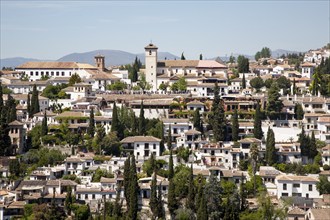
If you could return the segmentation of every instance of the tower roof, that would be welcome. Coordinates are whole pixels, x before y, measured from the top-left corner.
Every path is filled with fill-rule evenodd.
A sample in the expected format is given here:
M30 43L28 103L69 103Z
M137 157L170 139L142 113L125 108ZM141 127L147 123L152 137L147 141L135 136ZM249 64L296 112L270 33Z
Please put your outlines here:
M149 44L144 48L147 49L157 49L159 48L155 45L151 43Z

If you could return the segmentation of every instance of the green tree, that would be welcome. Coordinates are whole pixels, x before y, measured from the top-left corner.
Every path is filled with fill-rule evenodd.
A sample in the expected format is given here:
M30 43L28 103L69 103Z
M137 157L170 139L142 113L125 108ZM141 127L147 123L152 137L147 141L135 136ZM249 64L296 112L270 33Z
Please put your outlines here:
M65 203L64 205L66 210L69 216L70 214L71 216L72 207L73 199L72 194L72 190L71 186L69 186L67 192L66 198L65 199Z
M127 84L123 82L119 81L116 81L116 82L107 86L107 88L108 90L121 91L125 89L127 89Z
M243 73L242 82L242 88L245 89L246 89L246 82L245 73Z
M252 167L253 177L254 182L253 184L254 188L253 192L254 190L254 196L256 196L256 177L257 167L259 151L257 146L256 144L252 144L251 148L250 149L251 158L252 162Z
M185 55L184 57L184 52L182 52L181 56L181 60L186 60Z
M72 74L69 80L69 81L68 85L71 86L75 85L74 84L82 82L82 80L80 76L76 73Z
M144 92L145 90L149 90L151 87L150 82L149 84L146 80L146 78L145 74L140 74L140 79L137 84L142 91Z
M44 116L42 121L41 130L41 135L44 136L48 134L48 130L47 119L47 114L45 109L44 114Z
M92 107L90 111L89 121L89 125L87 130L87 134L88 133L90 137L94 137L95 133L95 125L94 114L94 110Z
M203 60L203 55L201 53L199 56L199 60Z
M260 105L258 101L256 109L254 116L254 137L258 139L262 139L263 135L262 126L262 118L260 109Z
M295 78L294 77L293 84L292 93L294 96L297 92L297 90Z
M136 163L134 154L132 155L131 156L131 161L129 181L129 204L128 215L129 219L137 219L138 205L138 195L139 187L137 182Z
M296 103L294 109L294 111L295 119L300 120L302 120L304 116L304 111L301 104L300 103Z
M217 177L213 174L212 173L207 184L206 182L206 184L204 190L207 209L207 212L210 219L221 219L222 213L223 213L223 209L221 205L222 201L221 195L222 193L222 189L220 185L220 183ZM203 200L202 200L200 205L203 205Z
M269 127L267 132L266 149L266 160L267 164L271 166L275 163L277 162L276 152L275 145L275 135L272 129Z
M237 59L238 67L238 72L241 73L248 73L249 71L249 59L241 55L239 55Z
M188 189L188 193L186 205L188 208L194 211L195 211L195 189L193 175L193 164L191 164L190 174L189 176L189 180L188 185L189 183Z
M267 89L269 89L273 83L275 81L271 78L269 78L265 80L264 85Z
M262 78L258 76L259 77L256 77L250 80L250 84L252 88L256 89L256 90L258 93L263 86L264 86L264 82Z
M146 131L146 126L145 128L146 122L144 115L144 112L143 101L141 101L140 113L139 120L139 135L145 135Z
M9 123L17 119L16 108L16 102L14 98L10 95L8 93L8 98L6 102L6 106L5 107L7 111L6 113L6 117L7 123Z
M324 194L330 194L330 183L327 178L326 176L321 176L319 177L319 181L316 185L317 189L321 195Z
M198 209L197 212L197 219L200 220L207 220L210 218L208 218L209 216L208 215L207 198L205 198L205 194L204 194L203 190L200 191L202 191L200 196L201 196Z
M237 108L236 110L235 108L234 113L232 117L232 141L236 141L234 142L238 141L239 127L238 117Z
M244 182L244 178L243 173L242 173L240 181L239 193L240 201L240 211L244 211L247 207L248 206L247 197L246 184Z
M298 142L300 143L301 155L301 156L305 156L307 157L309 156L310 148L310 142L309 138L305 133L304 126L302 126L302 130L300 134L299 135Z
M21 173L20 164L18 160L19 159L11 159L9 163L9 169L10 175L16 178L20 176Z
M309 159L314 159L318 154L317 146L314 132L313 130L312 133L310 140L309 147L310 145L309 149L309 153L308 155Z
M157 205L158 205L157 209L157 213L158 219L164 219L165 217L164 206L162 198L162 186L160 185L158 186L158 190Z
M152 176L151 187L150 192L150 196L149 205L151 210L153 214L153 219L157 219L156 218L158 214L158 206L157 201L158 203L157 192L157 182L156 175L155 171Z
M31 100L31 116L29 117L33 117L34 114L40 112L39 100L37 88L35 83L33 86L33 88Z
M223 104L220 99L219 91L219 87L217 83L215 83L214 92L214 97L211 110L210 119L211 120L209 120L212 127L215 141L224 141L226 136L225 133L225 117Z
M172 148L172 144L171 129L171 125L169 125L169 127L167 139L167 147L170 151Z
M283 107L283 103L280 99L281 96L279 92L279 89L276 82L274 83L273 83L271 87L268 91L268 96L267 111L269 114L274 113L280 113Z
M168 208L171 215L172 216L174 215L175 211L178 207L179 206L178 203L175 193L175 187L173 178L171 178L170 180L169 178L169 182L168 197Z
M320 72L318 68L316 68L314 74L313 73L313 78L310 88L310 92L311 90L312 95L318 95L318 94L321 89L321 76Z
M284 76L280 76L276 81L279 88L280 89L284 90L283 91L284 96L285 95L290 93L291 83L289 79Z
M173 158L172 151L170 148L169 166L169 171L168 178L169 180L173 178L174 176Z
M172 84L171 89L173 91L186 91L187 89L187 82L185 78L186 77L180 77L178 81Z
M1 110L0 111L0 155L3 156L8 156L10 152L11 144L11 140L9 134L9 130L10 130L8 125L7 120L6 108L2 106Z
M126 201L127 207L127 209L129 209L130 201L130 183L130 168L131 164L130 160L130 154L126 159L124 165L124 176L123 180L124 192L124 196Z
M194 112L193 118L193 122L194 128L198 131L202 131L202 128L203 124L201 120L201 115L200 117L199 109L196 109Z
M169 83L162 83L159 85L159 89L163 91L166 91L169 85L167 84Z

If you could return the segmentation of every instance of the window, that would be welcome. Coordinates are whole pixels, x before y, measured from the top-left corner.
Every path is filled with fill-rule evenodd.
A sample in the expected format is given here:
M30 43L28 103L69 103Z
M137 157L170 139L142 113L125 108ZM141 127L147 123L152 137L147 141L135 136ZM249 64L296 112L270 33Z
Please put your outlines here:
M149 49L149 55L153 54L152 53L151 49L150 51Z
M153 144L153 148L155 151L156 147L156 144Z
M35 74L37 77L39 75L38 71L36 71Z
M62 76L64 76L64 72L62 72Z
M31 71L30 74L30 76L33 76L33 71Z
M283 198L284 197L287 197L288 195L288 193L282 193Z
M313 185L309 184L309 191L312 191L313 189Z
M299 188L300 186L300 184L294 183L293 186L295 188Z
M85 199L88 199L88 194L85 194Z
M287 190L287 184L283 184L283 190Z
M59 72L57 70L56 75L57 76L59 76Z
M92 194L92 199L95 199L95 194Z

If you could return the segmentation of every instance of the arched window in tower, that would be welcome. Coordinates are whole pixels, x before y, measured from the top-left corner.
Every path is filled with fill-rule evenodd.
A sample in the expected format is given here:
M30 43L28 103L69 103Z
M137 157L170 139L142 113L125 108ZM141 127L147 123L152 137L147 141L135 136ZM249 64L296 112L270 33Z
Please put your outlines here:
M152 53L151 49L150 51L149 49L149 55L153 54Z

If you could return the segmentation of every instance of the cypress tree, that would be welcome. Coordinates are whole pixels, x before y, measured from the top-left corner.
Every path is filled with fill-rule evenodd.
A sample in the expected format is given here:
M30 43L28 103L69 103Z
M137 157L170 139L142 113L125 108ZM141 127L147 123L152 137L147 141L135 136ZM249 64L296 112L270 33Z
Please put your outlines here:
M304 126L302 126L302 130L299 136L298 142L300 143L301 155L302 156L308 156L309 154L309 140L305 133Z
M318 154L318 150L317 149L315 135L313 130L312 133L309 146L310 146L309 151L309 157L310 159L314 159L317 154Z
M214 98L211 111L211 123L213 131L213 133L215 141L224 141L225 139L225 118L223 104L220 100L220 96L219 94L220 90L218 85L216 81L214 89Z
M95 125L94 114L94 110L95 109L91 108L89 119L89 126L87 132L88 133L90 137L94 137L95 133Z
M195 203L194 205L195 197L195 192L193 176L193 164L191 164L191 166L189 178L189 183L188 194L186 202L186 206L190 209L194 211L195 209Z
M246 186L245 186L243 173L242 173L240 181L239 198L240 196L240 211L244 211L247 207L247 199L246 201L247 197Z
M31 102L31 116L29 117L33 117L34 114L40 112L39 100L38 93L37 89L36 84L34 84L32 93Z
M129 219L133 219L133 220L137 219L138 205L138 185L137 180L136 165L134 153L131 157L130 175L129 194L129 206L128 215Z
M44 116L42 121L41 134L43 136L47 135L48 133L47 118L47 114L45 109L44 114Z
M11 140L9 134L9 129L10 131L6 118L6 109L4 106L1 110L0 108L1 113L0 116L0 156L6 156L10 154L9 150L11 146Z
M296 82L294 77L293 85L292 94L295 95L297 90L296 86Z
M158 205L157 209L157 213L158 219L164 219L165 217L164 209L163 205L162 196L162 186L160 185L158 186L158 190L157 205Z
M1 110L4 105L3 98L3 88L1 82L0 83L0 104Z
M278 161L277 160L275 145L275 135L272 129L269 127L267 132L266 147L266 161L269 166L271 166Z
M297 103L295 105L294 111L295 115L295 119L298 120L302 120L304 116L304 111L301 104Z
M207 204L204 192L203 191L202 189L200 201L197 213L197 219L200 220L208 220Z
M254 117L254 137L258 139L262 139L263 135L262 128L262 122L261 118L260 105L258 101Z
M116 190L116 197L115 201L113 214L114 214L115 219L120 219L120 218L122 215L122 203L120 203L120 196L121 188L121 184L118 184L118 186Z
M116 105L115 101L113 107L112 119L111 128L111 132L116 132L118 133L120 129L119 130L120 125L118 117L118 110L116 106Z
M146 127L145 122L146 124L144 114L143 100L141 103L140 113L139 120L139 135L145 135L145 125Z
M199 60L203 60L203 55L201 54L200 53Z
M171 125L169 125L169 129L167 139L167 144L168 150L171 150L172 148L172 144L171 129Z
M281 96L279 92L278 84L275 81L271 86L269 90L268 91L268 97L267 110L268 114L276 113L280 113L283 107L283 103L281 99L280 98Z
M200 181L198 186L197 193L195 200L195 207L198 212L199 206L200 208L200 203L202 199L203 189L202 183Z
M245 73L243 73L242 82L242 88L245 89L246 89L246 84Z
M169 180L173 178L174 176L174 172L173 159L172 150L170 150L169 165L169 171L168 178Z
M237 109L235 109L234 112L232 119L232 141L236 141L234 142L238 141L239 133L239 127L238 116Z
M65 200L65 208L67 211L69 216L70 214L71 216L72 201L73 203L72 198L72 189L70 185L68 188L67 194Z
M194 127L197 131L201 131L203 130L201 128L202 124L200 116L199 109L197 109L194 111L193 122Z
M130 201L129 197L130 193L129 194L130 177L130 155L129 155L126 160L124 164L124 177L123 181L124 191L124 196L126 201L127 209L129 209L129 201Z
M185 60L185 57L183 51L181 55L181 60Z
M8 100L7 98L6 104L7 114L6 112L7 118L6 116L7 123L9 123L15 120L17 120L16 105L16 103L14 99L11 95L8 95Z
M172 216L173 216L175 211L178 207L178 202L175 195L175 186L173 180L173 178L171 178L170 180L169 178L169 182L168 197L168 208L171 215Z
M31 116L31 104L30 95L28 92L27 99L27 112L30 119Z
M157 184L156 173L154 172L152 176L152 180L151 184L150 195L149 205L151 210L153 214L153 219L157 219L156 218L158 214L158 206L157 201L158 203L157 192Z

